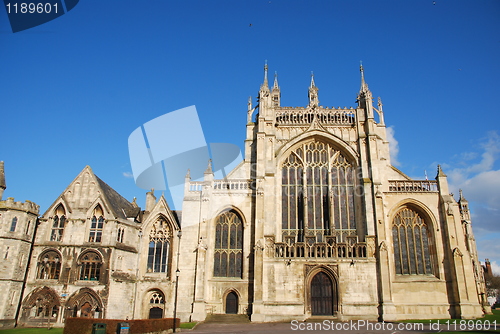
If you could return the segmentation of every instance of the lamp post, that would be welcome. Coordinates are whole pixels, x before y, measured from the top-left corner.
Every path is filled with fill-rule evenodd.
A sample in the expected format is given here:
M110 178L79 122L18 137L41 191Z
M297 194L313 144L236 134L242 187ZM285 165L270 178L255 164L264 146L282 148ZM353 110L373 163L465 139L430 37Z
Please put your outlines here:
M174 306L173 323L174 321L173 331L175 334L176 330L176 323L177 307L178 291L179 273L180 275L179 265L180 245L180 240L182 235L182 231L180 229L177 233L178 239L178 244L177 259L176 268L177 266L176 273L175 291L174 300Z

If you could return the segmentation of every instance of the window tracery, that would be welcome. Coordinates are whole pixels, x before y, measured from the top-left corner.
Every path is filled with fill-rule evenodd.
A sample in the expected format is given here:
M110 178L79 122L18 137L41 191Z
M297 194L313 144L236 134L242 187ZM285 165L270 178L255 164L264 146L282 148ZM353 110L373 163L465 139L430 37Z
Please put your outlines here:
M65 211L64 207L60 204L56 209L55 212L55 216L53 217L53 221L50 240L53 241L61 241L62 239L63 234L66 220Z
M148 257L147 272L167 272L168 256L169 258L172 234L171 230L166 220L161 216L153 225L149 235L149 244Z
M401 275L431 275L433 274L429 247L431 243L428 226L420 214L408 207L404 207L394 216L392 231L396 274Z
M61 258L60 254L55 251L51 250L45 252L40 255L38 263L37 279L59 279L61 267Z
M243 226L241 218L233 211L225 211L216 218L216 223L214 261L214 277L242 277L242 262Z
M89 236L89 242L101 242L104 222L103 211L100 205L97 205L95 209L94 210L93 215L91 219L91 224Z
M95 252L91 251L86 253L81 257L79 265L81 266L80 275L80 280L85 280L98 281L100 278L100 274L102 263L101 256Z
M325 142L314 139L303 143L290 153L282 164L282 232L285 240L304 242L306 237L312 237L319 242L324 241L323 236L338 235L340 240L346 235L354 234L356 228L355 217L355 200L356 168L341 152Z

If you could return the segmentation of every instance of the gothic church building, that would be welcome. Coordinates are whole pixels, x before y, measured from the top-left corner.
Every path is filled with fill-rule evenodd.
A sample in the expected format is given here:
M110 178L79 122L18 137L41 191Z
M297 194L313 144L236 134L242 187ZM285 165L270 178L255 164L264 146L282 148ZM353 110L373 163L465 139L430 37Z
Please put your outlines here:
M358 319L391 321L405 319L452 318L477 318L488 312L482 268L478 259L468 205L461 192L458 201L449 192L446 174L438 167L436 180L413 180L391 165L382 101L375 104L361 68L361 84L356 107L331 108L320 105L313 77L308 91L309 101L306 107L284 107L280 102L281 95L277 77L269 88L266 64L264 81L259 90L257 106L248 103L244 160L223 179L215 179L210 162L202 181L192 181L187 173L182 212L172 211L163 196L157 199L152 191L147 193L145 209L125 199L86 167L39 218L38 205L1 199L6 186L2 163L0 173L0 250L3 261L0 270L0 325L62 326L67 317L130 319L172 317L175 310L182 321L201 321L211 314L246 314L255 322L302 320L315 317L345 320Z

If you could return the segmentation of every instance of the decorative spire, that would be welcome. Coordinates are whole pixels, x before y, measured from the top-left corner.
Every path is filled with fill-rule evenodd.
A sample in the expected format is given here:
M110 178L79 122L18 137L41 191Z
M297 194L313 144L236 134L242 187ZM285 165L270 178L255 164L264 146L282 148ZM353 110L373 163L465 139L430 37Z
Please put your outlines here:
M191 179L190 170L191 169L188 169L186 175L185 174L185 179Z
M212 165L212 161L213 160L209 159L207 168L205 172L205 174L213 174Z
M463 201L467 202L468 201L464 198L462 189L459 189L459 202L465 202Z
M312 70L311 73L311 79L310 88L312 88L316 87L315 85L314 78L314 74Z
M361 61L360 67L361 79L361 84L360 93L369 91L369 89L367 83L365 82L364 73L364 68Z
M442 166L438 164L438 172L437 177L447 177L444 173L441 167Z
M264 70L264 81L261 87L261 89L265 88L269 89L268 82L268 69L267 60L265 61Z
M309 106L317 106L319 105L318 92L319 89L315 86L314 77L314 75L312 71L311 74L311 83L308 91L309 101Z
M278 77L277 72L275 72L274 79L273 90L278 89L279 89L278 82Z

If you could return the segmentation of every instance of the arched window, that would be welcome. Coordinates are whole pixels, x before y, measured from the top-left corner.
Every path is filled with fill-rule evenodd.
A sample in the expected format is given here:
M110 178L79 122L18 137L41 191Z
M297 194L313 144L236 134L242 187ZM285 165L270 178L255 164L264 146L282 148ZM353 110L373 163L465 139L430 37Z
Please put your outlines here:
M396 274L401 275L433 275L429 248L430 244L430 239L428 226L420 214L408 207L404 207L394 217L392 229L395 262Z
M163 318L165 300L164 296L162 292L158 290L152 290L149 294L149 313L148 318L152 319L156 319Z
M12 220L10 230L10 232L15 232L18 220L17 216L16 218L15 216Z
M319 242L324 241L323 236L337 235L341 241L344 235L350 235L354 233L356 228L355 217L355 198L354 193L356 181L356 169L340 151L335 149L329 144L314 139L300 144L283 162L282 167L282 230L283 238L301 242L304 241L304 237L313 237Z
M104 223L103 211L100 205L97 205L95 209L94 210L93 215L91 219L91 224L89 238L89 242L101 242L102 234L103 227Z
M100 278L100 274L102 262L100 255L95 252L90 251L86 253L81 257L79 265L81 266L80 275L80 280L87 280L98 281Z
M64 207L60 204L59 204L54 213L52 228L50 240L53 241L61 241L63 234L66 220L65 211Z
M124 237L124 231L125 231L124 227L119 227L117 233L117 242L122 243L123 243Z
M170 252L170 248L172 235L171 230L166 220L162 216L154 223L150 232L149 241L147 272L167 272L167 266Z
M241 218L233 211L226 211L219 215L216 219L215 247L214 262L214 277L242 277L242 262L243 226Z
M37 267L38 267L37 275L37 279L59 279L61 266L61 257L59 253L55 251L51 250L45 252L40 255Z
M46 287L35 289L24 301L23 304L23 317L26 321L29 318L45 318L44 322L55 322L57 318L60 308L60 301L58 295L53 289Z

